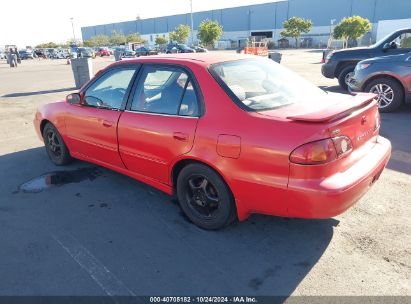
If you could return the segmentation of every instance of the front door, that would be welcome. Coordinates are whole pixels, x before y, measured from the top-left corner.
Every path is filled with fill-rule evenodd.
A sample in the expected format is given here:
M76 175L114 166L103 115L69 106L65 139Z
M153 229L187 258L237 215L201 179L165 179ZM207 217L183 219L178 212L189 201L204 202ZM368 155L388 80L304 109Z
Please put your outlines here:
M132 101L127 110L121 116L118 127L118 137L120 154L127 168L134 172L166 184L169 180L168 171L170 165L175 158L190 151L193 144L198 119L200 111L198 92L193 85L193 80L185 70L177 67L156 65L143 66L143 70L135 89Z
M81 105L72 105L72 108L66 117L66 125L68 137L68 143L71 151L88 158L93 159L112 165L120 167L124 167L118 152L117 135L117 124L121 113L120 111L125 102L133 76L136 71L136 67L123 67L121 68L114 68L104 73L89 86L84 93Z

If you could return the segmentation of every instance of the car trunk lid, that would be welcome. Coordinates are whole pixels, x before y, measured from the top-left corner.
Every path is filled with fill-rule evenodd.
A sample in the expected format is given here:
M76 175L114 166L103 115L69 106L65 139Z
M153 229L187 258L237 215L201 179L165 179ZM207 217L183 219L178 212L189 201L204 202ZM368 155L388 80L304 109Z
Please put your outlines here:
M375 94L369 94L361 93L354 96L346 95L343 97L339 96L333 100L322 101L317 104L310 103L298 111L292 111L295 113L285 116L289 119L295 121L311 122L316 123L331 121L350 115L353 112L363 107L372 102L375 97Z
M374 94L360 93L354 96L339 94L327 94L327 96L318 100L295 104L274 110L258 112L263 115L281 118L285 118L290 121L297 123L321 125L326 129L330 137L346 136L350 138L354 149L359 147L378 134L379 124L379 115L377 105Z

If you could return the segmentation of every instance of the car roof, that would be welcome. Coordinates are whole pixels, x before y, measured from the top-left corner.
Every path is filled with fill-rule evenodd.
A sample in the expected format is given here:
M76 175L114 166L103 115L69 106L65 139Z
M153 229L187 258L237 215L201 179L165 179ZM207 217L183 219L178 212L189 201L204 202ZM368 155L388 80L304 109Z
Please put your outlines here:
M191 62L202 66L209 66L213 64L230 61L245 59L258 59L259 56L238 54L229 52L210 52L208 53L185 53L167 54L155 55L147 57L134 59L128 59L118 62L117 62L112 65L118 65L130 63L134 62L139 63L139 62L150 63L150 62L157 63L166 63L166 62L178 64Z

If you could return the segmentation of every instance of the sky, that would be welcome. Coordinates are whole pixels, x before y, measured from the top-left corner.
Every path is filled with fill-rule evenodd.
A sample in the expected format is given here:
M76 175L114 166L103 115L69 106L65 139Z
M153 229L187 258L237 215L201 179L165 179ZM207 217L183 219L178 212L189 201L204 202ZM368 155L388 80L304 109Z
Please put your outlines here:
M146 18L170 15L190 12L190 0L117 0L113 1L77 0L60 1L56 0L20 0L18 1L1 1L0 18L0 47L9 44L15 44L19 47L32 46L45 42L65 42L73 37L71 18L73 18L74 29L76 38L81 38L81 27L92 25L133 20L137 17ZM193 11L200 11L276 1L277 0L193 0Z

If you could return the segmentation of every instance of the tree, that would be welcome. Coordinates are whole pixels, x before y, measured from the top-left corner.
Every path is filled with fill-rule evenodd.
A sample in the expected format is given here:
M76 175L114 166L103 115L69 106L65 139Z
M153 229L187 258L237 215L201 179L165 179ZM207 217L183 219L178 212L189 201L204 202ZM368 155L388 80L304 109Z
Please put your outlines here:
M89 40L85 40L83 44L84 44L84 47L96 47L96 45L91 37Z
M334 29L333 36L336 39L343 39L345 46L343 47L347 47L349 39L356 40L358 39L371 30L372 26L371 22L367 19L359 16L353 16L346 18L342 19L339 24L336 25Z
M131 33L126 36L126 42L140 43L144 43L145 41L140 35L139 33Z
M49 42L47 43L42 43L36 46L36 48L57 48L58 46L59 45L53 42Z
M161 36L157 36L159 37L156 37L155 42L157 45L162 45L167 44L167 39Z
M284 22L283 24L284 30L279 34L283 37L291 37L295 39L295 44L298 49L298 42L300 37L302 33L307 33L311 30L312 26L313 25L311 20L298 17L292 17Z
M216 21L209 20L207 19L208 20L203 20L199 26L199 28L197 36L200 41L205 45L207 46L211 46L213 45L215 41L219 40L223 32L223 27Z
M83 41L80 39L69 39L71 40L67 41L67 44L69 44L69 46L74 45L78 46L82 46L83 45Z
M110 44L115 45L124 45L126 42L126 36L121 33L122 32L113 31L111 37L110 35L109 40Z
M98 35L90 38L89 40L85 41L84 40L84 45L90 47L107 46L110 42L110 38L106 35Z
M169 34L171 42L172 41L174 41L180 43L186 43L187 40L190 34L190 26L182 24L178 25L175 30Z

